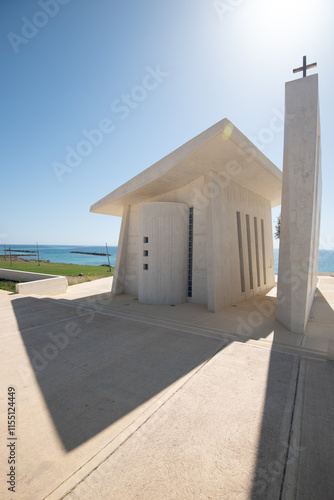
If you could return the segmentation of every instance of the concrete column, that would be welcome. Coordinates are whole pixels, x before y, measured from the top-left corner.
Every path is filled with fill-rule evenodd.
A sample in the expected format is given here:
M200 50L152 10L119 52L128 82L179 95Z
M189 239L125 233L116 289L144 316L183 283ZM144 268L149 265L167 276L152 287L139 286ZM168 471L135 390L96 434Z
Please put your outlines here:
M285 123L282 202L277 304L275 317L291 331L298 333L304 333L315 293L318 264L319 235L321 196L320 133L318 95L318 74L286 83L285 110Z
M112 294L113 296L121 294L124 292L125 284L126 250L127 248L128 232L130 213L130 206L126 206L123 211L122 223L121 226L116 259L113 281L112 288Z
M225 283L223 279L224 273L224 260L225 254L224 241L224 237L227 233L226 228L227 221L226 204L222 203L221 192L208 196L207 219L207 276L208 310L214 312L218 311L226 305L224 298L224 289ZM214 188L220 191L219 186L216 181L214 172L210 172L205 175L205 183L208 193Z

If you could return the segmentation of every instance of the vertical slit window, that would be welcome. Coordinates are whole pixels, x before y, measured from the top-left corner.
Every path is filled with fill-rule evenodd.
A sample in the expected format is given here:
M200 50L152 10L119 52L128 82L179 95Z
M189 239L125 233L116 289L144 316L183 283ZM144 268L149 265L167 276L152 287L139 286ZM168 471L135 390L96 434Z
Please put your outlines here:
M254 288L253 281L253 277L252 258L251 239L250 228L250 219L248 213L246 216L247 241L248 251L249 272L250 285L250 289L253 290Z
M255 244L256 259L257 277L257 285L259 288L261 284L260 281L260 268L259 255L258 236L258 232L257 217L254 217L254 224Z
M188 290L187 294L188 298L192 298L192 280L193 258L193 207L189 207L189 219L188 240Z
M261 227L262 245L263 262L263 266L264 284L268 283L267 282L266 275L266 262L265 243L265 236L264 225L264 221L265 220L261 219Z
M242 293L245 293L245 283L244 266L243 255L242 234L241 221L240 212L237 212L237 228L238 236L239 256L240 271L241 285L241 289Z

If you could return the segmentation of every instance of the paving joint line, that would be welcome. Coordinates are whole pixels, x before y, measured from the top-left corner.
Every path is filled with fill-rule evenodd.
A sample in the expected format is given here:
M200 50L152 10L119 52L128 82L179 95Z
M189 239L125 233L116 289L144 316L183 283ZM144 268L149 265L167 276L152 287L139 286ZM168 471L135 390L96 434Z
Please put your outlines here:
M279 496L279 500L283 500L284 488L285 480L287 472L288 459L291 443L293 431L293 424L296 406L297 394L300 374L301 360L299 356L298 365L298 370L296 380L295 388L295 392L292 410L289 429L289 434L287 446L284 463L284 467L281 480L280 491Z
M164 319L162 320L153 316L148 316L141 313L117 310L115 309L106 309L105 306L94 306L94 303L78 302L74 305L64 299L60 299L63 305L69 307L78 307L99 314L121 318L131 321L138 321L145 324L153 325L168 329L171 329L217 340L227 340L252 345L258 345L265 344L264 348L279 350L288 350L297 355L305 354L311 356L313 352L315 358L319 356L323 357L328 355L326 351L311 349L301 345L295 345L283 344L274 340L269 340L261 338L257 339L250 337L239 335L232 332L215 330L199 326L194 323L187 323ZM46 298L45 300L52 301Z
M40 328L42 328L59 323L69 321L76 319L77 319L80 317L84 317L89 315L89 313L85 313L83 314L67 318L65 318L55 321L47 323L43 323L42 325L37 325L31 326L24 328L19 328L20 332L24 332L35 329Z

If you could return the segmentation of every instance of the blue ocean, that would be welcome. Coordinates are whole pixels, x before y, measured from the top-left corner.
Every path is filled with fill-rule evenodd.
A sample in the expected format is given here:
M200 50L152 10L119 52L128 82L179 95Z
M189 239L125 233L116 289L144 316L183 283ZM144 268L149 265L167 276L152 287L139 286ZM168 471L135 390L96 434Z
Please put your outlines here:
M319 252L318 273L330 273L334 272L334 250L319 250ZM279 273L278 272L279 250L280 249L274 249L274 254L275 274Z
M90 265L99 266L103 264L108 264L108 260L107 256L101 256L72 253L73 252L79 252L102 253L106 254L106 247L104 246L53 245L39 245L39 256L40 260L48 260L54 263L67 263L83 265ZM6 245L6 249L10 248L13 250L11 255L19 255L23 258L37 259L37 249L36 245L30 245L19 244L15 245ZM115 266L117 247L112 246L108 248L109 257L111 266ZM0 253L4 254L4 248L1 244ZM28 253L23 256L23 251L33 252L35 253Z
M94 265L99 266L103 264L108 264L107 256L101 256L72 253L77 252L106 253L106 246L89 246L67 245L39 245L39 255L41 260L48 260L57 263L69 263L83 265ZM323 273L334 273L334 250L319 250L319 261L318 272ZM10 245L11 249L16 250L22 250L32 252L36 254L26 254L24 258L37 258L37 252L36 245L29 245L20 244L16 245ZM115 266L117 249L115 246L108 247L110 263L111 266ZM275 274L278 270L279 249L274 249ZM19 254L22 252L12 251L13 255ZM4 253L2 245L0 253ZM10 246L6 245L7 249Z

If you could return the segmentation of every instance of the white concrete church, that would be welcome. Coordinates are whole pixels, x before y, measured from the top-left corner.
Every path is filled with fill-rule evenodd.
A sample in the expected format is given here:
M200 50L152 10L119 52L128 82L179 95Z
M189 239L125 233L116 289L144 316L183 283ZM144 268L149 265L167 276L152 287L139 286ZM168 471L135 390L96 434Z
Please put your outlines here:
M307 65L305 55L302 67L295 69L294 73L303 71L303 77L286 84L283 173L274 165L227 119L222 120L117 189L91 207L92 212L122 217L122 222L112 291L114 295L124 293L138 296L140 302L148 304L174 304L190 301L205 305L213 312L274 287L274 265L271 208L282 203L282 212L276 310L276 318L292 332L304 333L316 292L318 267L321 200L321 155L318 75L306 76L307 69L317 67L316 63Z
M123 185L92 206L91 212L123 217L122 222L112 291L114 295L124 293L138 296L140 302L148 304L175 304L189 301L206 305L210 311L215 311L270 288L274 285L274 263L271 208L281 203L282 181L282 172L272 163L227 119L223 119Z

